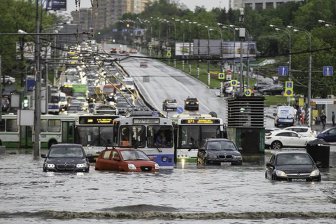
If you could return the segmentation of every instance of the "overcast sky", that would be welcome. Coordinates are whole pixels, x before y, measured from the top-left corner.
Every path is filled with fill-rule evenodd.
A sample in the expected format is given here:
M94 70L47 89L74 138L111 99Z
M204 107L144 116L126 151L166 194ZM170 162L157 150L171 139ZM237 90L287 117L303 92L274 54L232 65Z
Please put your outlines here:
M229 0L174 0L186 5L190 10L194 10L196 6L202 7L203 6L208 10L210 10L215 7L219 7L228 9L228 4ZM75 1L76 0L67 0L67 11L69 12L74 11L76 10ZM81 4L80 3L80 8L90 8L91 6L91 0L80 0Z

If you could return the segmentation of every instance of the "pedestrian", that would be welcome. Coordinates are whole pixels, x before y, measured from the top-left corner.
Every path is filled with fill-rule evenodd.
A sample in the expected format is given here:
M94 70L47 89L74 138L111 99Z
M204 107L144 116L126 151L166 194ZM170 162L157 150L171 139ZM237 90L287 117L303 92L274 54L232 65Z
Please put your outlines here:
M326 116L323 110L322 113L320 117L321 123L322 123L323 131L325 129L326 121Z
M334 127L335 125L335 114L333 110L332 112L332 123Z

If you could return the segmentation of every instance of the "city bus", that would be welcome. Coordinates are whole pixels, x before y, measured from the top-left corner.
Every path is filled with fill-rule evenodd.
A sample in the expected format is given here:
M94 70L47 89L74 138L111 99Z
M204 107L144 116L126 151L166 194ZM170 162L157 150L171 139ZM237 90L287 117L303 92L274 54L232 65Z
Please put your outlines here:
M85 151L91 162L94 162L97 157L98 157L99 153L107 147L113 145L113 138L114 134L113 123L114 120L119 117L119 115L99 114L89 114L85 115L79 115L76 121L75 132L75 143L80 144L84 147Z
M40 136L41 148L50 148L51 145L59 143L74 143L74 132L76 116L64 115L51 115L47 114L45 115L41 115L41 123ZM0 145L6 146L6 148L32 148L34 136L32 126L20 126L17 114L6 114L2 115L0 123Z
M172 121L174 126L175 144L175 162L197 162L197 157L198 149L207 138L221 138L226 137L226 131L225 126L221 118L214 117L209 114L193 114L183 113L181 114L177 114L172 117Z
M152 113L152 111L133 111L130 115L116 119L115 118L114 124L115 132L114 145L121 147L127 147L138 148L143 151L157 163L159 164L161 169L174 169L174 138L173 127L171 119L163 117L159 117L156 113Z

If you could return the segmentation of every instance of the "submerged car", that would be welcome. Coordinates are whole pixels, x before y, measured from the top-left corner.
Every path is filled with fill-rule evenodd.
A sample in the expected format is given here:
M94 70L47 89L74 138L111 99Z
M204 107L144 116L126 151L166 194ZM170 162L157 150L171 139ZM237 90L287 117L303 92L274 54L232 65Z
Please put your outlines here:
M110 149L106 149L101 152L96 161L95 168L97 170L115 171L134 172L158 172L160 168L158 164L153 161L142 151L137 149L131 148L112 148Z
M185 99L184 104L184 109L187 110L198 110L199 108L199 102L197 98L196 98L189 97Z
M273 180L285 180L290 181L295 179L299 180L314 181L321 181L321 176L320 172L311 156L306 152L295 151L291 152L287 151L285 152L278 152L272 155L270 159L266 164L265 178Z
M233 141L227 139L221 138L208 138L210 139L206 139L204 145L198 150L197 159L197 163L200 165L214 164L229 163L233 165L242 165L243 160L241 154L236 146Z
M47 154L42 154L41 157L45 159L43 165L43 171L46 172L89 172L90 165L83 147L79 144L56 144L51 146Z

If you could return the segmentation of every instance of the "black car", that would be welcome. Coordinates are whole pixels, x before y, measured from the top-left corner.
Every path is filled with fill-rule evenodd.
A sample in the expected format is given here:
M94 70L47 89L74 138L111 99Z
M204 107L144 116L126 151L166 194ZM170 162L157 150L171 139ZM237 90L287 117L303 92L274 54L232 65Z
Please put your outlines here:
M285 152L279 152L272 154L271 158L266 164L265 178L273 180L283 180L290 181L295 179L299 180L314 181L321 181L321 175L319 170L317 166L312 158L307 152L293 151L287 151Z
M56 144L51 146L46 156L44 153L40 156L45 159L43 166L43 171L46 172L89 172L90 165L83 147L79 144Z
M333 128L329 128L325 130L324 130L321 132L316 136L318 139L322 139L327 142L336 142L336 127L331 127Z
M199 147L197 158L197 162L199 165L216 164L220 165L222 163L229 163L233 165L242 165L242 156L238 149L233 141L223 138L210 138L206 139L204 144L200 149Z
M184 104L184 109L187 110L198 110L199 108L199 102L197 98L187 97L189 98L185 99Z

